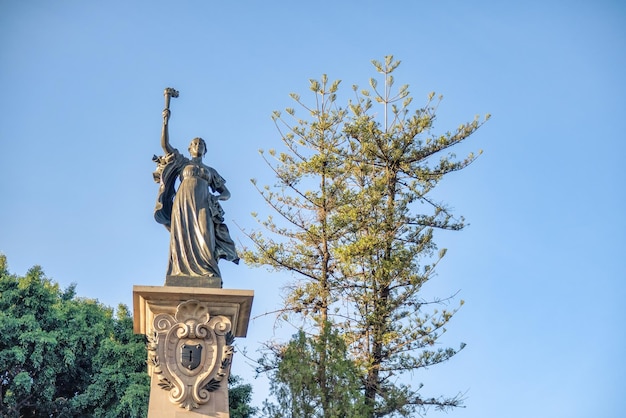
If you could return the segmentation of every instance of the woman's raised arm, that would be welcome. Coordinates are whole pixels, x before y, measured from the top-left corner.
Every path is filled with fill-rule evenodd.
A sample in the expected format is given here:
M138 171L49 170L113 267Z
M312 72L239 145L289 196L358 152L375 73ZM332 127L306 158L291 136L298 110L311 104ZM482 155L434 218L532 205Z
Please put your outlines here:
M169 144L169 138L168 123L170 115L170 110L166 108L163 111L163 123L161 140L161 144L163 151L167 154L171 154L175 149Z
M163 111L163 124L161 140L161 145L163 149L166 154L171 154L175 149L170 145L169 140L168 122L171 114L169 109L170 101L170 97L179 97L179 92L170 87L164 89L165 104L165 108Z

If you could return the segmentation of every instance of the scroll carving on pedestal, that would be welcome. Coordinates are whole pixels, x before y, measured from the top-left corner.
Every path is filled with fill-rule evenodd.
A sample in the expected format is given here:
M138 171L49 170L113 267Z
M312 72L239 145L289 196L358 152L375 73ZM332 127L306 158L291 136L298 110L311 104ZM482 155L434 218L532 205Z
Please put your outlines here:
M148 339L149 360L153 368L153 373L158 376L160 387L169 392L169 400L182 408L192 410L209 401L212 392L227 384L225 379L228 375L234 350L233 345L234 338L231 331L231 321L222 315L211 317L208 308L205 304L195 300L191 300L179 304L174 316L166 313L158 314L153 321L153 330Z

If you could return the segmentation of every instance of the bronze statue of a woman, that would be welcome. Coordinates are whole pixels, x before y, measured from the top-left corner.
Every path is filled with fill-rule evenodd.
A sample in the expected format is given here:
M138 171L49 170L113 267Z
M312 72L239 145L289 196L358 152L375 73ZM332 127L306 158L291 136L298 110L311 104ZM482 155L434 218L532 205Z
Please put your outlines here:
M157 222L163 224L170 232L169 259L165 285L221 287L221 276L218 266L219 259L226 259L237 264L239 260L234 243L224 222L224 212L219 202L230 198L230 193L225 185L225 181L215 169L204 164L201 160L208 150L203 138L194 138L189 145L190 160L181 154L169 144L168 122L170 117L169 102L171 97L178 97L178 91L167 87L164 94L166 106L163 112L163 123L161 143L165 156L152 158L158 164L153 178L160 184L154 216ZM177 179L181 181L176 188Z

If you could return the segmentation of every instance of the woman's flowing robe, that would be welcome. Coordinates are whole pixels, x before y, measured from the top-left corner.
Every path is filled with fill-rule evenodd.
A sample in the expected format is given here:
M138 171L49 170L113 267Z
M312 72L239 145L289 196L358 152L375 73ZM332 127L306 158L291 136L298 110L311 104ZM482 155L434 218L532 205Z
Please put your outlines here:
M160 184L155 211L155 220L167 227L171 234L167 276L198 276L221 277L218 265L219 259L223 258L238 263L239 259L227 227L223 222L224 213L217 199L213 192L219 191L226 181L215 170L201 163L193 162L176 151L163 157L155 158L158 164L157 171L153 174ZM175 184L178 178L181 182L176 190Z

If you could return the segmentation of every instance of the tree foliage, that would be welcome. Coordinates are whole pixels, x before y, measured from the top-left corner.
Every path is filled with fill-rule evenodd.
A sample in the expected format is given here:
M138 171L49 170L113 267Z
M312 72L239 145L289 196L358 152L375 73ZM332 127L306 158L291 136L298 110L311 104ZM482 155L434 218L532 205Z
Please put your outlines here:
M146 416L147 412L149 393L149 379L146 369L146 359L145 336L133 334L133 321L126 306L120 305L117 310L112 335L108 338L102 341L96 356L92 359L94 371L91 381L84 393L77 395L73 403L76 409L96 417L141 417Z
M401 63L389 56L382 62L371 62L384 81L382 86L372 77L368 91L353 85L353 97L344 108L336 104L340 81L329 82L327 76L309 82L315 97L314 105L309 105L296 94L290 95L306 116L298 117L294 108L274 113L273 117L286 148L285 152L262 153L278 180L273 186L258 187L259 192L278 215L261 222L266 231L248 232L254 246L243 253L247 262L297 274L298 280L287 287L282 312L285 319L298 322L315 335L315 340L323 345L329 345L327 327L338 329L359 372L369 416L404 415L424 411L430 406L444 409L460 405L460 397L421 397L418 385L399 384L396 377L446 361L457 353L459 349L438 347L438 340L457 309L436 309L446 300L425 300L421 295L422 286L434 277L435 268L446 252L438 250L434 237L434 230L461 230L465 225L463 217L455 217L447 206L432 197L432 191L446 175L466 167L477 158L473 153L459 159L449 150L473 134L484 123L477 118L443 134L435 134L433 128L440 99L432 93L423 107L411 111L412 100L407 84L394 91L393 73ZM332 416L332 396L326 384L326 358L322 356L311 365L316 371L313 384L320 385L319 398L324 417ZM333 355L331 350L317 350L325 356ZM278 355L276 362L285 361Z
M229 412L231 418L251 418L258 412L258 408L251 406L250 403L252 399L252 386L243 382L241 377L234 375L229 375L228 379L229 387Z
M0 415L10 417L76 416L144 416L147 411L148 384L145 369L145 351L143 337L132 335L132 322L125 307L120 306L115 317L112 310L94 300L76 297L74 284L62 291L57 284L46 278L40 266L31 268L24 277L9 274L5 257L1 255L0 264Z
M45 276L41 268L37 266L30 269L23 278L9 273L5 255L0 254L0 417L72 417L76 416L105 417L143 417L147 416L150 386L146 363L147 356L145 336L133 334L133 319L127 307L121 304L115 311L91 299L77 297L74 284L64 290ZM232 418L250 418L257 409L250 406L252 387L242 383L238 376L230 376L229 397Z
M271 392L277 397L277 403L266 400L263 411L266 416L272 418L316 418L320 417L341 418L357 418L365 415L365 400L360 390L360 372L349 356L345 342L339 333L330 327L322 327L326 335L308 336L301 330L285 345L273 345L260 362L260 371L271 372ZM326 380L322 385L319 379L319 368L323 365L325 369L323 375Z

